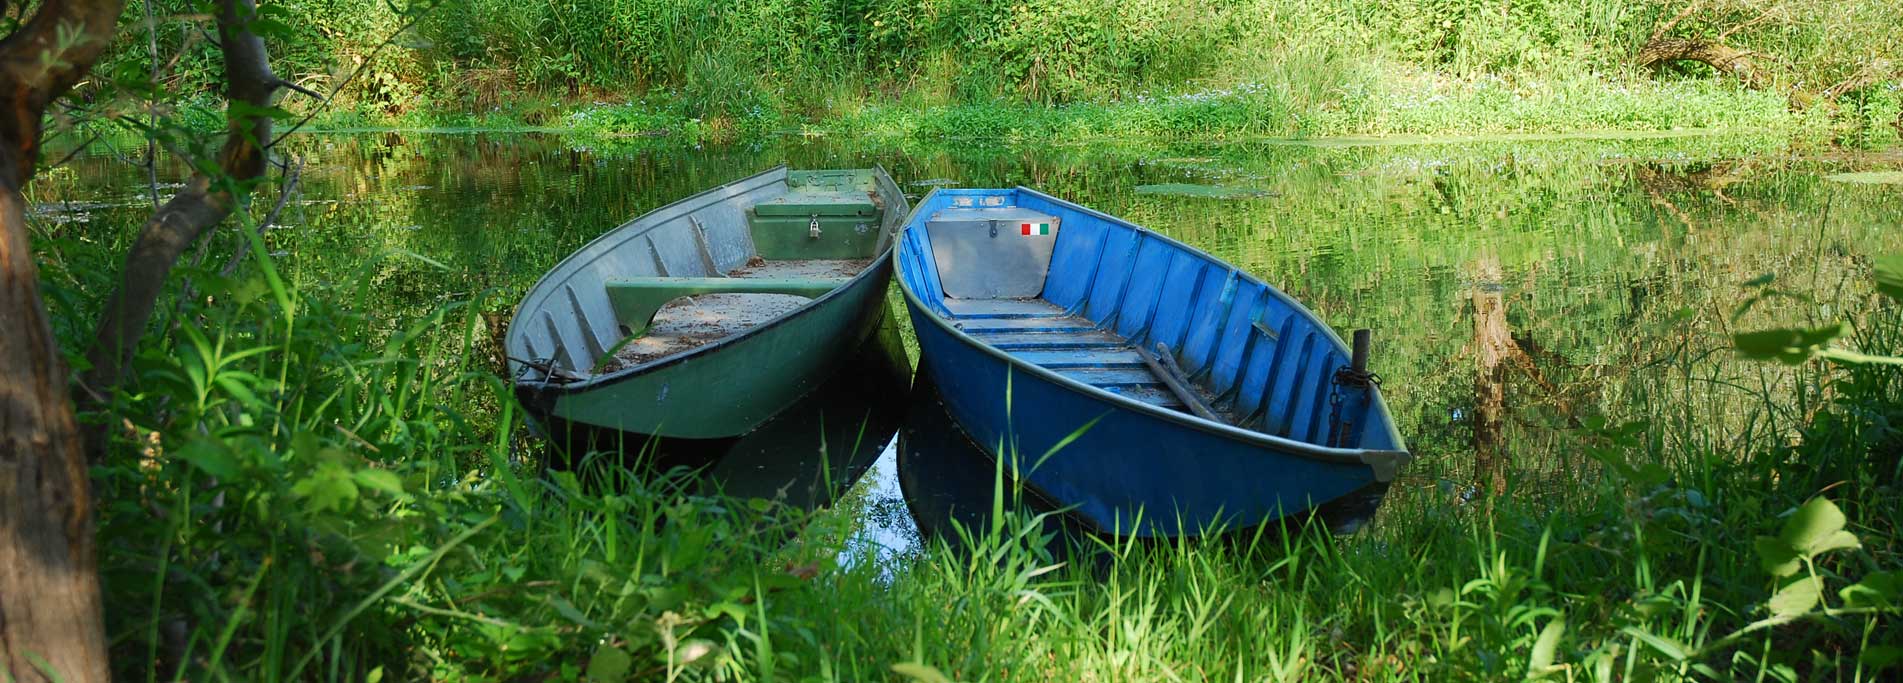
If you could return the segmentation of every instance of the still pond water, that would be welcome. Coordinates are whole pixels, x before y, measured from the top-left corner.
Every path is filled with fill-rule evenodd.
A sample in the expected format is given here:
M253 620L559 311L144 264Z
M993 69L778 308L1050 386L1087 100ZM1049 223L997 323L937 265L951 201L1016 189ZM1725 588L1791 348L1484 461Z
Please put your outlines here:
M1903 152L1797 152L1774 140L1691 138L1380 144L1262 142L1179 146L1116 145L998 148L952 142L914 148L789 139L747 148L692 150L540 134L464 133L362 133L301 135L292 140L303 182L268 238L290 278L306 283L364 277L396 315L420 314L445 301L478 298L500 316L543 272L576 247L625 220L689 194L784 162L800 169L882 165L915 197L937 186L1030 186L1144 224L1243 267L1304 302L1339 330L1371 327L1389 404L1418 459L1389 495L1453 495L1479 481L1505 481L1528 492L1562 487L1579 468L1573 454L1582 425L1632 419L1663 410L1697 410L1723 421L1734 410L1718 388L1743 369L1722 350L1733 327L1810 321L1814 316L1855 315L1869 289L1862 281L1871 255L1903 251L1903 185L1829 180L1828 175L1903 169ZM813 503L837 497L839 490L787 482L858 480L842 507L856 513L863 553L900 552L917 542L904 497L943 494L915 478L902 488L891 442L903 419L910 362L902 307L894 306L881 344L867 352L859 374L800 415L740 445L718 466L732 491ZM145 172L121 154L101 149L40 180L34 223L42 233L102 226L126 234L147 208ZM1790 289L1816 293L1817 306L1777 302L1733 323L1746 281L1767 273Z

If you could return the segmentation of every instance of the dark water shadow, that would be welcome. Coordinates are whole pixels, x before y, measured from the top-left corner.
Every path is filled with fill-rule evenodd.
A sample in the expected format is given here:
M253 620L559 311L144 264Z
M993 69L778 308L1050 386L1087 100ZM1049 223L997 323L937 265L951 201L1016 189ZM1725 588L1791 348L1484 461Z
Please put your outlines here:
M890 441L904 417L912 370L893 318L886 315L872 335L849 355L839 372L795 404L746 435L728 439L671 439L607 430L550 419L536 430L552 445L545 465L551 469L568 469L581 462L622 467L646 477L691 472L690 492L772 500L797 509L812 510L831 504L865 473Z

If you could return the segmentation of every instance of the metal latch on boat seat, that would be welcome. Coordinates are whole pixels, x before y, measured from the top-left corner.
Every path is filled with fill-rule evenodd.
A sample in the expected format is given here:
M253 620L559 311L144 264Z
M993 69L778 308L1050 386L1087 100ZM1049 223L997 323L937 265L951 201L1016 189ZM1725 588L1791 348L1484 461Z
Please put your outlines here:
M821 235L819 216L815 214L810 217L809 228L809 238L814 239L818 239Z
M625 327L629 336L639 336L645 334L658 311L672 301L681 297L705 294L783 294L817 298L849 282L850 278L741 278L719 277L639 277L604 281L604 285L612 309L619 323Z

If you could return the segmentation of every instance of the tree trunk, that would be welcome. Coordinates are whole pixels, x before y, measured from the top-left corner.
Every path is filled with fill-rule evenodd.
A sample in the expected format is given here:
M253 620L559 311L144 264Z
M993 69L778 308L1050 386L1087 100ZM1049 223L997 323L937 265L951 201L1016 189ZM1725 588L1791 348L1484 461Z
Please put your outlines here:
M37 273L24 220L24 201L13 173L0 170L0 316L7 328L0 336L0 680L29 681L103 682L109 680L93 534L93 518L86 466L71 402L66 388L67 376L40 298Z
M1507 323L1501 282L1503 273L1496 259L1484 256L1473 268L1474 287L1471 297L1474 313L1473 349L1477 363L1474 385L1473 445L1475 453L1475 485L1496 496L1504 493L1506 488L1506 455L1503 435L1507 362L1518 350Z
M0 41L0 318L6 329L0 332L0 680L31 682L103 683L110 680L93 534L94 523L88 478L63 361L45 314L26 224L22 188L36 173L45 108L82 78L110 42L122 5L116 0L43 0L31 18Z

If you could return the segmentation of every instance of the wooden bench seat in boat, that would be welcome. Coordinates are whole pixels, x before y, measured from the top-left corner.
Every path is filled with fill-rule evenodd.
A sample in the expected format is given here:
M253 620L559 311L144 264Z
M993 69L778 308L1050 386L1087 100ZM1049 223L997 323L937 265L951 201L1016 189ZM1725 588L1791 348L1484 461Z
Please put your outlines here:
M681 297L709 294L782 294L816 298L850 282L850 278L783 277L628 277L604 280L603 284L613 311L627 336L639 336L645 333L658 311L672 301Z

